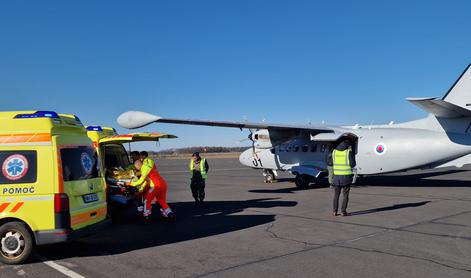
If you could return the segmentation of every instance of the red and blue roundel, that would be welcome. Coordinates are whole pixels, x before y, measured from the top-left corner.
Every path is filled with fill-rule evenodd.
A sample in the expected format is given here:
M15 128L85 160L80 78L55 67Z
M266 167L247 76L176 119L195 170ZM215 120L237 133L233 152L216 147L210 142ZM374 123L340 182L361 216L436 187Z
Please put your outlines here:
M82 167L87 175L91 174L93 168L93 164L94 164L92 159L89 154L85 153L82 153L80 159Z
M2 172L5 178L9 180L18 180L22 178L27 174L28 170L28 161L26 157L17 153L6 158L2 165Z
M386 151L386 145L382 143L378 143L377 145L376 143L375 149L375 153L378 155L383 155Z

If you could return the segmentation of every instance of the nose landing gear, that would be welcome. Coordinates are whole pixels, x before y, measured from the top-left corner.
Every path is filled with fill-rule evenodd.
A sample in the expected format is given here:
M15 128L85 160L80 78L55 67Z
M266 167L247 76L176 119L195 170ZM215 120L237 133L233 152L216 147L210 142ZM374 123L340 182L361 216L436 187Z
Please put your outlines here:
M274 171L269 169L263 169L264 182L267 183L272 183L276 181L276 177Z

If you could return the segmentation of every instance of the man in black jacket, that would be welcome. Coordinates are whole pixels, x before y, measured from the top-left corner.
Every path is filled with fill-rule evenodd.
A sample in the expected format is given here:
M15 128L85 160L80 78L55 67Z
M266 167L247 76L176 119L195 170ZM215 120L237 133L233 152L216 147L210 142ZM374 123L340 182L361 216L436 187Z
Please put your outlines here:
M333 202L333 212L334 216L338 216L338 209L339 197L342 190L343 193L343 198L341 210L342 216L348 216L347 209L349 198L350 187L353 182L353 169L356 165L355 156L353 150L352 150L350 141L346 139L339 144L333 151L331 155L332 162L333 168L333 185L335 190Z

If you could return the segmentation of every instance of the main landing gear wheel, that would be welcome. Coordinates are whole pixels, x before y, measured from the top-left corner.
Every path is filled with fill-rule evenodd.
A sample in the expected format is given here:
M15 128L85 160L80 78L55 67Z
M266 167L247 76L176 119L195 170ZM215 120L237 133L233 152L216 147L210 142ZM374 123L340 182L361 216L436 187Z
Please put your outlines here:
M300 189L303 189L308 187L310 183L310 179L309 176L300 174L297 174L295 178L295 182L296 186Z
M26 261L30 255L32 251L33 245L33 240L31 235L25 224L18 222L11 222L5 224L0 227L0 262L7 264L20 264Z

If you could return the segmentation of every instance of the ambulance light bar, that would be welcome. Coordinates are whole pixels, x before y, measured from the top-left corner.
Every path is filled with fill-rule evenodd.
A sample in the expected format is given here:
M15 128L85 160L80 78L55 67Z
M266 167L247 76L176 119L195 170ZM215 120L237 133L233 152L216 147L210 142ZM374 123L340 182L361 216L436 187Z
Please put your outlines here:
M100 126L89 126L85 129L87 129L87 131L101 131L99 132L103 131L102 127Z
M13 118L17 119L36 118L59 118L59 116L56 112L50 111L37 111L37 112L30 114L18 114Z

